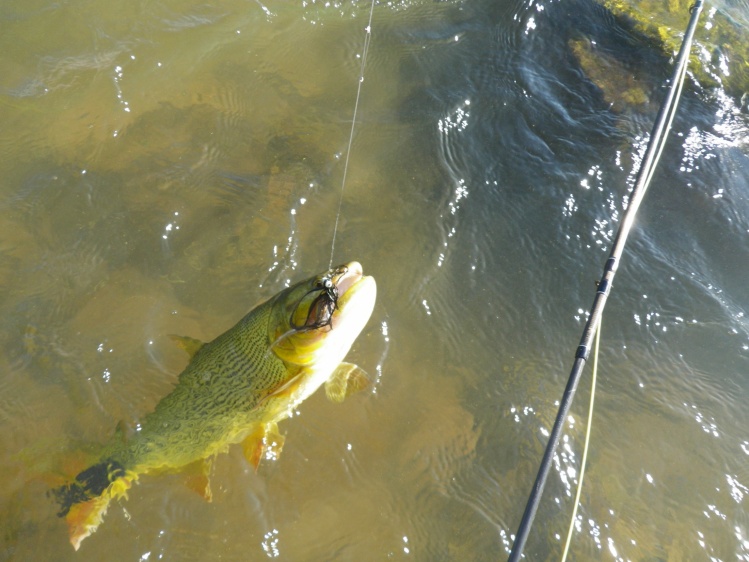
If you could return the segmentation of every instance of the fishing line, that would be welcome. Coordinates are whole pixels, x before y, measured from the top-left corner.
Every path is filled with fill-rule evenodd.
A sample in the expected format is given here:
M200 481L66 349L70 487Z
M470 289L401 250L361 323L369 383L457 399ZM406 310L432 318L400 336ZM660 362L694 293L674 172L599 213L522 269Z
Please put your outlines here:
M576 353L575 358L546 448L510 553L509 562L519 561L533 523L560 438L564 422L567 416L585 364L589 356L591 343L600 323L601 318L626 241L664 146L668 131L673 120L685 75L694 34L703 4L703 0L697 0L690 9L691 17L682 42L667 95L661 106L621 224L618 228L611 252L607 261Z
M349 161L354 134L362 86L364 79L364 71L371 41L371 34L373 14L375 4L375 0L372 0L370 10L368 23L365 29L365 37L361 57L361 63L356 96L353 113L350 134L345 159L339 199L332 238L329 269L332 269L334 256L336 238L342 206Z
M593 361L590 399L588 417L583 452L579 474L577 491L573 506L573 512L570 519L570 523L561 562L566 562L575 522L579 505L587 461L594 407L594 403L597 378L600 339L602 320L599 323L596 333Z

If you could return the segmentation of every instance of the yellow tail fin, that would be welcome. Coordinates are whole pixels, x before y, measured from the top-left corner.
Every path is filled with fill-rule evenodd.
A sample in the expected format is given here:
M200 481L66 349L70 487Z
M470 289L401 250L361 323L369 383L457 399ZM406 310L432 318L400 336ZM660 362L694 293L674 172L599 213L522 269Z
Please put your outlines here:
M101 523L111 500L125 496L132 483L136 479L136 475L125 470L119 462L109 459L94 465L79 473L73 482L52 490L51 493L61 506L58 517L65 517L68 525L70 542L77 551L82 541L96 530Z
M104 495L82 503L78 503L72 506L66 516L70 540L72 545L76 551L79 549L81 542L95 531L101 523L111 500L111 494L105 493Z

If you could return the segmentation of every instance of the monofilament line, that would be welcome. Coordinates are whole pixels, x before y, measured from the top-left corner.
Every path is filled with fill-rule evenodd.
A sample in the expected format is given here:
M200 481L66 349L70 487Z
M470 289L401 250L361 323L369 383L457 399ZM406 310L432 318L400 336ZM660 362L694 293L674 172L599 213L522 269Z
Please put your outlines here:
M365 29L365 38L362 51L359 77L350 133L345 159L337 212L333 230L329 268L333 267L335 244L339 220L342 208L343 198L350 156L357 116L366 62L371 39L371 34L373 14L375 4L375 0L372 0L370 10L368 23Z

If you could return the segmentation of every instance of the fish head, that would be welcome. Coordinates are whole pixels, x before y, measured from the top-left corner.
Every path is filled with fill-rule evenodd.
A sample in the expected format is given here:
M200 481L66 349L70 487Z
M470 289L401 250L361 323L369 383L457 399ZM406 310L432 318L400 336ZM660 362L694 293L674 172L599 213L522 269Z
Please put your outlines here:
M310 366L325 363L334 366L341 362L370 317L376 300L376 283L372 276L364 276L361 264L354 261L326 271L296 284L283 291L274 299L269 327L269 337L272 351L281 359L290 364L301 366Z

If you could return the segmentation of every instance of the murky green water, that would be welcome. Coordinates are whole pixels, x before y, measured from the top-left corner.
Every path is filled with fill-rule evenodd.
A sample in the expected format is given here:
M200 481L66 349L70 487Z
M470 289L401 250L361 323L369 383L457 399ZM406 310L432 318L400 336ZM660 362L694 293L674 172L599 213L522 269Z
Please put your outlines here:
M73 467L77 450L108 440L119 420L137 420L169 392L186 360L167 338L170 332L210 340L286 284L328 264L369 8L367 3L13 2L0 7L0 227L0 560L426 560L505 560L531 487L603 262L671 68L655 44L591 3L520 2L384 3L375 6L372 36L342 207L334 261L359 260L378 281L378 308L350 355L377 380L373 391L337 405L315 395L281 428L287 438L282 458L254 472L237 449L216 461L211 505L184 486L180 475L145 476L123 503L113 503L101 528L74 554L47 490ZM749 560L749 411L749 326L746 320L749 265L749 120L732 98L689 84L658 174L645 202L605 315L596 414L578 528L570 553L575 560ZM589 382L583 383L526 551L531 560L559 559L579 469ZM607 95L587 78L569 42L590 38L615 62L608 73L628 72L643 84L649 103L613 112Z

